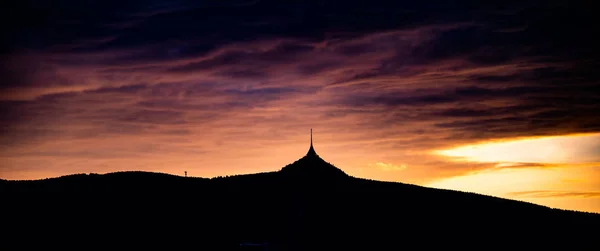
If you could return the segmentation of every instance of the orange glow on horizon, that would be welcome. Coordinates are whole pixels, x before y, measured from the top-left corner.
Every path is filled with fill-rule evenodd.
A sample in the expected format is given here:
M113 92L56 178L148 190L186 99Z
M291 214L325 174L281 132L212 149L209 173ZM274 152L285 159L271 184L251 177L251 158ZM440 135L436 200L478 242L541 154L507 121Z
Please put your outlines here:
M539 137L534 137L498 140L460 146L449 149L432 151L435 154L445 156L451 161L461 163L486 163L495 164L491 168L484 170L477 170L464 175L440 179L427 183L429 187L475 192L490 195L526 201L558 208L596 212L600 212L600 156L597 152L600 145L600 134L596 133Z
M520 163L525 160L531 161L523 154L517 155L519 159L506 158L512 154L505 148L495 146L490 149L503 149L498 156L484 155L491 153L484 144L477 144L484 154L481 162L477 161L476 151L462 151L469 154L470 159L435 155L427 155L418 150L394 151L383 151L376 146L386 141L373 141L367 145L363 142L353 144L344 142L338 134L318 130L315 134L314 148L321 157L353 176L378 180L403 182L432 187L472 192L526 201L558 208L600 212L600 197L598 193L600 186L600 162L580 163ZM159 146L164 152L160 154L148 154L136 153L135 158L125 155L121 157L101 158L102 149L107 148L114 150L114 139L96 140L92 143L87 141L48 142L26 150L55 148L69 154L71 146L80 149L97 149L98 158L83 155L76 157L72 156L2 157L1 162L13 166L37 166L41 163L46 163L44 167L26 172L20 170L2 172L2 179L36 179L76 173L105 173L117 171L140 170L182 175L185 170L189 176L208 177L275 171L303 156L309 148L310 136L305 132L272 147L273 142L257 141L225 141L213 149L199 143L211 141L182 140L176 146L179 151L167 151L169 145ZM593 140L598 134L587 134L588 138L575 137L581 144L570 143L580 147L578 151L570 151L571 156L592 159L582 155L591 151L582 147L594 147ZM553 142L547 139L561 140L565 136L533 139L529 141L517 140L503 140L500 146L507 143L516 150L521 149L515 141L530 145L534 142ZM134 138L120 138L132 145L151 145L154 139ZM126 154L132 148L128 144L116 149ZM460 146L455 149L475 149ZM487 163L482 160L501 161ZM206 153L199 149L206 148Z

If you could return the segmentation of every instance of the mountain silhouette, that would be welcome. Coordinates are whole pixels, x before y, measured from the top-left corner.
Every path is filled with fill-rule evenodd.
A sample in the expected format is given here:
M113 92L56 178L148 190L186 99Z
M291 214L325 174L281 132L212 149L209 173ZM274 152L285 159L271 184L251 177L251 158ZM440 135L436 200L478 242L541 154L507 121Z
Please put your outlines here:
M6 250L29 250L41 248L78 249L119 249L226 250L380 250L457 248L471 250L504 248L523 249L565 248L576 250L597 248L597 237L600 221L600 214L554 209L529 203L470 193L431 188L395 182L374 181L350 176L321 158L313 148L311 134L311 145L306 155L278 171L261 173L210 178L185 177L151 172L119 172L103 174L78 174L40 180L12 181L0 180L0 196L2 203L4 235L2 243Z
M345 181L350 177L340 169L332 165L321 158L314 149L312 141L312 128L311 131L311 140L309 150L305 156L291 164L286 166L280 170L280 176L285 179L291 182L309 182L323 185L332 184Z

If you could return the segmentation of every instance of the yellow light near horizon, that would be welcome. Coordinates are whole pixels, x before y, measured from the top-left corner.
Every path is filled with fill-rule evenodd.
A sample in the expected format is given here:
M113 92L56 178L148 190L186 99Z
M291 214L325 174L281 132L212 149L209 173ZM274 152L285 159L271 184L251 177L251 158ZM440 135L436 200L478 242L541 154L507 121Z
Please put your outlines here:
M551 207L574 210L580 210L600 213L600 198L597 194L600 183L598 179L600 173L599 164L593 165L583 165L575 167L570 166L558 166L561 168L518 168L512 169L498 168L433 181L424 185L428 187L471 192L530 202ZM569 195L573 192L584 195L590 195L587 197ZM548 196L535 196L535 193L542 193ZM525 195L517 195L525 191ZM528 195L529 192L534 192L533 194Z
M463 175L435 180L425 185L430 187L474 192L501 197L517 199L559 208L600 212L600 200L598 196L600 164L600 133L567 135L508 139L500 141L484 142L460 146L449 149L434 151L434 154L445 156L451 160L481 163L496 163L493 168L468 173ZM585 194L591 196L586 198L575 197L576 194ZM540 193L547 197L534 196Z
M426 185L430 187L473 192L497 196L501 196L508 192L514 191L515 188L519 191L538 190L542 187L550 187L554 181L558 179L557 172L549 170L524 168L518 169L499 169L479 172L466 175L447 178L435 181Z
M434 151L435 154L451 157L458 161L483 162L488 162L492 163L501 162L548 163L577 163L596 162L600 161L600 133L585 134L554 136L508 140L492 142L488 142L462 146L450 149Z

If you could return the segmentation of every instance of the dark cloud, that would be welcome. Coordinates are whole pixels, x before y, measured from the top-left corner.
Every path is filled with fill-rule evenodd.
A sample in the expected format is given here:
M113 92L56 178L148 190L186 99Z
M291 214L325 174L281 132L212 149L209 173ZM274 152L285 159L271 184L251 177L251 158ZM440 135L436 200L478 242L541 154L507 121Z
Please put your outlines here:
M334 70L340 67L343 63L332 60L329 60L331 61L317 62L312 62L308 64L299 66L298 69L299 73L303 74L304 75L317 75L321 73L323 73L329 70Z
M255 98L277 98L284 97L291 94L296 93L313 93L317 90L314 88L302 88L302 89L287 87L288 88L282 87L278 87L274 88L255 88L243 90L239 90L233 89L223 91L228 94L233 95L237 99L245 99L249 98L253 100Z
M552 111L550 112L541 112L530 115L522 115L516 114L498 118L487 118L463 120L452 120L449 122L436 123L435 126L440 128L449 129L456 133L461 132L465 139L475 139L496 138L526 136L535 136L565 134L577 132L596 132L600 129L599 124L590 120L591 112L573 114L569 111Z
M427 94L423 95L408 93L395 93L391 94L381 95L379 94L374 97L362 97L360 96L352 97L351 105L362 107L360 106L382 105L391 108L402 106L426 106L447 103L453 102L457 100L456 97L439 94Z
M379 93L373 94L366 96L357 96L351 97L348 101L348 105L358 106L381 105L387 106L391 108L401 106L430 106L442 104L463 102L472 103L485 100L496 99L506 100L516 97L526 98L529 95L533 95L539 93L544 93L544 88L529 86L524 86L504 88L497 88L493 89L474 86L455 88L451 88L428 89L420 89L397 92L387 93L383 95ZM456 114L459 116L465 115L463 114Z
M476 50L482 46L502 44L509 42L513 44L547 41L537 47L546 49L550 45L561 48L569 48L570 39L558 34L565 34L569 37L580 35L585 28L573 24L589 24L592 12L580 3L565 4L561 1L529 1L494 3L489 2L481 3L470 1L424 1L417 3L406 1L388 1L382 2L346 1L342 3L331 1L278 2L274 1L222 1L211 3L192 1L179 1L158 3L157 1L97 1L81 3L77 1L63 1L51 4L35 0L25 1L10 1L4 14L9 17L29 16L33 18L13 23L7 31L9 39L3 49L29 48L42 49L52 47L70 45L69 49L86 50L101 50L136 47L167 43L173 45L153 52L159 58L190 55L210 51L221 44L275 37L288 37L319 41L332 37L336 38L360 35L366 33L409 28L421 25L444 24L462 22L472 22L483 23L487 28L483 34L481 30L452 31L444 35L439 48L456 48L456 51ZM447 55L436 49L434 54ZM512 32L492 32L502 30L512 30Z
M85 92L96 93L127 93L131 94L140 92L148 87L146 84L131 84L133 85L128 85L116 87L106 87L87 91Z
M257 77L264 77L266 69L270 65L286 63L291 63L300 55L305 54L313 50L312 46L295 43L285 42L278 43L273 47L263 51L259 48L254 48L250 50L235 49L223 52L211 58L174 67L168 70L171 72L186 73L197 71L207 70L226 69L221 75L233 74L233 77L242 77L246 76Z
M120 121L129 122L145 123L154 124L184 124L185 122L182 112L173 111L155 110L139 110L141 111L136 111L132 113L122 115L118 120Z
M71 45L67 48L83 50L101 50L132 47L171 42L175 45L180 45L177 53L184 55L210 51L217 45L230 42L247 41L263 37L298 37L322 40L327 32L363 32L378 29L392 28L397 25L413 23L419 17L409 14L404 18L390 18L405 11L403 7L390 3L380 7L372 6L367 8L362 4L345 3L345 8L340 8L338 3L309 1L300 3L292 2L279 3L272 1L220 1L216 3L204 3L193 1L179 1L153 6L157 2L133 1L126 3L119 1L98 1L82 3L75 1L63 1L50 5L41 1L12 1L4 14L9 17L30 16L35 18L21 21L18 26L8 30L8 37L12 38L4 48L42 48ZM105 41L101 43L83 43L85 46L78 46L81 41ZM369 16L360 21L353 18L361 14ZM162 56L167 56L169 50L165 49ZM190 41L196 41L191 45L185 46ZM107 36L114 38L106 40Z
M502 117L509 116L514 114L515 109L521 109L525 108L529 111L539 109L543 109L543 107L525 107L505 106L507 107L502 107L488 108L490 107L472 108L465 107L459 108L453 108L441 109L429 113L426 115L436 118L457 118L455 119L464 118L485 118Z

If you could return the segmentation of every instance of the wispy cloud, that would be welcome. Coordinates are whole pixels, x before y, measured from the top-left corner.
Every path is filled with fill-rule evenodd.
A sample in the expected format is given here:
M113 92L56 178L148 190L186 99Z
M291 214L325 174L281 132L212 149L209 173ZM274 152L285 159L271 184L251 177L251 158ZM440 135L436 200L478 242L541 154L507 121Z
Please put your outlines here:
M376 162L374 163L370 163L369 165L370 167L374 167L380 169L384 171L399 171L404 170L408 167L405 164L397 165L386 163L380 162Z
M543 164L568 164L591 163L600 162L600 134L596 133L589 134L563 135L558 136L538 137L522 139L505 139L501 141L493 142L476 143L471 145L461 146L449 149L434 151L435 153L453 158L460 161L492 162L502 162L496 167L509 166L527 165L527 163L534 163L528 165Z
M494 166L497 168L523 168L538 167L542 167L555 166L550 164L536 163L519 163L505 162L503 163L499 163Z
M512 192L505 194L510 197L525 198L550 198L571 197L587 198L596 197L600 197L600 192L574 191L555 191L540 190L536 191L526 191Z

